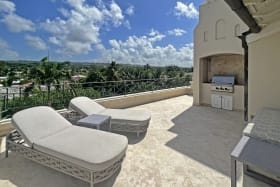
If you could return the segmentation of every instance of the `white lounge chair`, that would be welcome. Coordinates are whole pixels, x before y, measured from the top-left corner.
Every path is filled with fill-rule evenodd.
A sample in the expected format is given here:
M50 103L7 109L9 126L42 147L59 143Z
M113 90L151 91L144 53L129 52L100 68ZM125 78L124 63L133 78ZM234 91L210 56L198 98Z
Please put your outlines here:
M19 112L13 115L12 122L16 129L16 130L8 135L6 143L7 142L6 156L8 157L8 152L9 150L20 153L27 158L44 165L85 181L90 183L91 186L108 178L117 171L120 167L126 152L128 141L126 137L121 135L111 133L82 127L74 126L53 109L49 107L42 106L40 107L34 107Z
M86 116L94 114L99 114L111 116L111 124L110 129L112 130L119 131L132 132L136 132L138 137L140 132L146 132L148 127L151 116L150 112L149 112L145 110L140 110L118 109L108 109L99 104L93 100L87 97L76 97L71 100L69 106L70 109L75 111L81 115Z

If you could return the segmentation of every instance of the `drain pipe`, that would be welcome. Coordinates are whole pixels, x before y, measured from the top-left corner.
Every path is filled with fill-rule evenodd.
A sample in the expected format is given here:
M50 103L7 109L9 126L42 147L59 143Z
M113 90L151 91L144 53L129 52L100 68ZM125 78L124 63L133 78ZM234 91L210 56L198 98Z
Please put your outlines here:
M242 42L242 46L244 50L244 120L247 121L248 121L248 45L246 40L247 36L248 35L252 33L252 32L253 31L249 30L245 32L240 36L238 36L239 40L240 38Z

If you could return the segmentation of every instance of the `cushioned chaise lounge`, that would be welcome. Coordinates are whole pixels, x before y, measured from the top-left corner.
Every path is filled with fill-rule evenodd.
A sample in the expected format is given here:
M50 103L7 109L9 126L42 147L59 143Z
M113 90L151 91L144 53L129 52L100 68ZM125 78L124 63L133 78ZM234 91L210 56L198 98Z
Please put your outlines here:
M139 133L147 131L148 126L151 118L151 114L148 111L144 110L140 110L118 109L108 109L99 104L93 100L87 97L76 97L71 100L69 106L70 109L75 111L79 113L80 115L85 116L91 115L94 114L101 114L111 116L111 130L121 131L132 132L136 132L139 137Z
M121 135L111 133L82 127L74 126L53 109L48 107L41 106L27 109L14 114L11 121L17 130L8 135L7 140L7 147L6 156L8 156L8 150L14 151L24 155L27 158L57 170L85 181L90 182L91 186L108 178L118 170L121 164L126 152L128 141L126 137Z

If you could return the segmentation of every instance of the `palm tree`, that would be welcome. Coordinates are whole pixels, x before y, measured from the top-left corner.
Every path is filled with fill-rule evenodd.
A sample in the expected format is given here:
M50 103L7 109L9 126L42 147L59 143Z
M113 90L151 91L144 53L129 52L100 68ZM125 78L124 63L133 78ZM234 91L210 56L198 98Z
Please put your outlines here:
M57 64L59 63L50 62L47 57L44 57L41 61L40 65L32 67L29 72L29 77L35 81L33 82L35 82L40 85L45 85L47 86L48 96L48 101L51 88L51 85L54 83L59 84L62 77L63 78L68 77L70 76L69 72L65 72L61 70L63 70L63 65ZM57 88L57 89L61 87L59 86L55 87ZM40 89L42 88L40 87L39 87Z
M108 81L117 81L121 80L120 76L119 75L119 71L118 73L119 68L115 61L112 61L110 65L108 67L106 72L107 80Z

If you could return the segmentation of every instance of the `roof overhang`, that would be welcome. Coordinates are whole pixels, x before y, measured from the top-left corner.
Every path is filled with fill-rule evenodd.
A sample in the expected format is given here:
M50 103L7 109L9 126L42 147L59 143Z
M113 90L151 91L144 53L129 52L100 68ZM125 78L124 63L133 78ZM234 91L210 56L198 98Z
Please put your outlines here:
M249 11L244 4L242 0L225 0L225 1L231 8L240 18L240 19L244 21L245 25L246 23L248 27L249 27L251 32L256 33L260 32L261 31L261 27L258 25L256 21L250 13Z
M249 27L251 32L256 33L260 32L263 28L273 24L279 21L280 19L280 0L225 0L225 1L231 8L248 26Z

